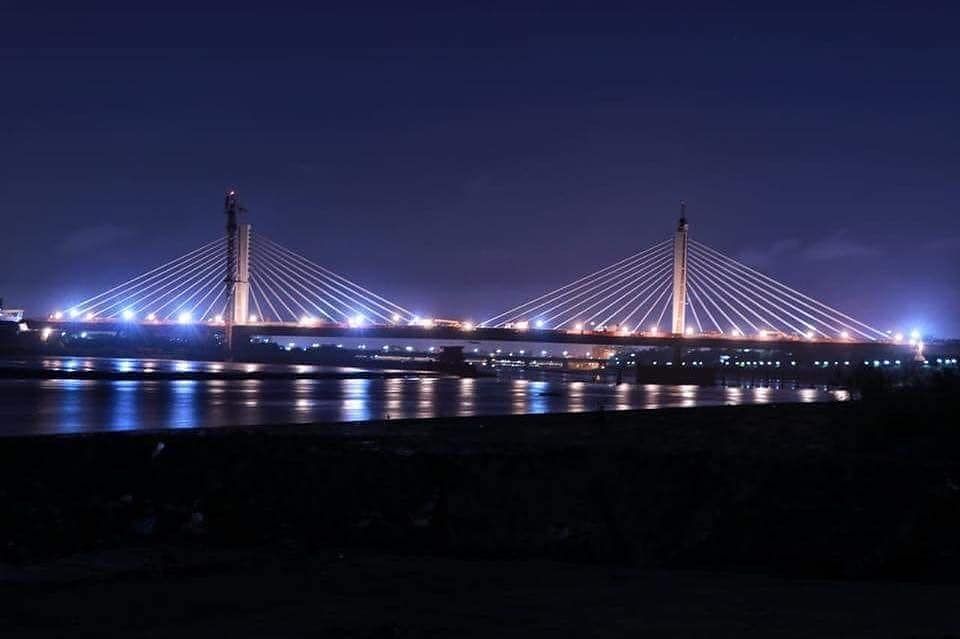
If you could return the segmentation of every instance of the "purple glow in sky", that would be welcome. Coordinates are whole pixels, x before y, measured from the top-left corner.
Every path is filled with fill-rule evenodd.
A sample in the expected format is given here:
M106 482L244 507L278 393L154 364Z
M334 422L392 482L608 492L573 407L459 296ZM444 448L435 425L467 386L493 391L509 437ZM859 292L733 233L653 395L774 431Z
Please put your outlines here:
M0 256L0 297L41 314L86 297L208 241L221 232L223 189L238 187L255 229L425 316L483 319L665 238L673 231L680 198L688 200L691 235L881 329L920 327L925 334L960 335L960 179L957 9L916 9L911 3L863 4L847 10L710 9L716 2L674 13L598 3L502 4L500 10L450 2L427 9L397 2L348 11L235 2L208 10L117 6L44 12L22 1L0 9L0 190L4 227Z

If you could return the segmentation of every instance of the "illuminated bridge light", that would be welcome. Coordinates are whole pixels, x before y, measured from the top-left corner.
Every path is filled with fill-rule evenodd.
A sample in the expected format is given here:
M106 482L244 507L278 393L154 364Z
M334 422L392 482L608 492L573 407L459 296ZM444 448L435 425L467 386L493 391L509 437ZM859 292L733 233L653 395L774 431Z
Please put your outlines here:
M467 321L463 323L462 328L464 331L471 331L475 328L473 323L469 321Z
M87 312L85 316L85 319L89 321L94 319L95 318L95 314L92 312Z
M71 308L68 313L71 318L76 318L81 315L81 311L79 309L75 308Z
M193 321L193 317L191 312L187 311L182 311L178 316L178 323L183 324L188 324Z
M122 319L126 321L130 321L135 318L135 314L133 310L128 308L123 310L122 315Z
M53 317L55 320L59 320L63 318L63 313L60 311L56 311L53 313Z
M255 314L251 314L248 318L248 323L256 324L259 320L258 316Z
M147 314L145 319L148 321L152 322L156 321L157 318L155 313L152 312Z
M895 343L899 343L903 342L904 338L904 334L899 332L895 334L893 338Z
M543 320L538 319L535 323L536 328L540 329L544 328L545 324Z

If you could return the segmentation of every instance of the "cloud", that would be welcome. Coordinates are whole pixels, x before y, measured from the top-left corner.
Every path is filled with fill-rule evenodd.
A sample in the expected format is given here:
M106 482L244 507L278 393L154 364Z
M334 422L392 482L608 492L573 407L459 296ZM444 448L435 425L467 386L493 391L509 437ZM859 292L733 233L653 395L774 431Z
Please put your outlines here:
M807 259L817 261L876 255L880 253L879 249L844 238L841 232L831 237L812 243L803 250L803 256Z
M738 260L747 264L763 267L777 261L781 256L792 255L806 261L826 261L878 255L882 252L877 248L845 238L845 231L840 231L831 236L814 241L805 243L795 237L777 241L765 248L759 249L753 248L742 251L736 256Z
M763 249L758 249L754 248L745 250L737 254L737 260L750 265L761 266L765 266L777 260L781 255L790 254L796 254L801 246L800 241L795 238L790 238L777 241Z
M60 251L67 254L86 254L113 246L123 240L130 238L134 233L130 228L111 224L103 224L80 229L66 235L58 246Z
M946 235L927 241L924 245L924 249L931 251L952 250L960 248L960 235Z

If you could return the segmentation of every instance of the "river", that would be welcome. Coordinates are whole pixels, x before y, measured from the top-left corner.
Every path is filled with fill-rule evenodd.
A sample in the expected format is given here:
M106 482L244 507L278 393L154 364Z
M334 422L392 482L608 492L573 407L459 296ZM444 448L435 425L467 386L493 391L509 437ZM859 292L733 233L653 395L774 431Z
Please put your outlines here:
M383 419L592 411L794 402L846 401L847 391L818 388L735 387L710 387L597 383L556 379L530 379L513 377L469 379L400 373L391 378L289 379L149 379L150 371L220 371L227 367L266 366L183 361L98 358L44 358L40 361L0 361L7 369L40 367L50 370L104 370L144 372L145 379L41 379L12 376L0 380L0 436L154 429L349 422ZM329 369L338 374L357 372L352 369Z

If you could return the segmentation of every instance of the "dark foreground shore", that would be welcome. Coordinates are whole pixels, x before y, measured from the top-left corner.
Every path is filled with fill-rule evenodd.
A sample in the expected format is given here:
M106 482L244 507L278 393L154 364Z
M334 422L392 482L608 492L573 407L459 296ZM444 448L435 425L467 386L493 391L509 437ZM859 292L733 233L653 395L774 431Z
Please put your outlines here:
M99 637L121 628L125 636L206 636L221 631L236 636L467 636L610 633L619 628L672 636L756 634L766 636L949 636L960 631L960 434L954 424L955 392L903 391L863 402L375 423L329 426L19 438L0 441L0 560L4 565L2 625L14 636L47 636L88 629Z

